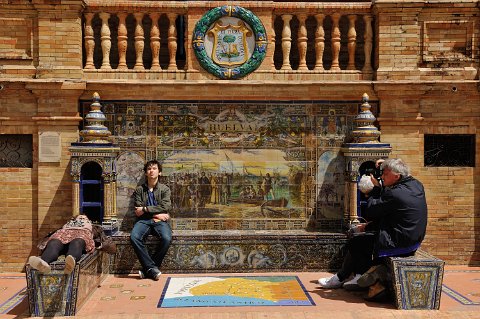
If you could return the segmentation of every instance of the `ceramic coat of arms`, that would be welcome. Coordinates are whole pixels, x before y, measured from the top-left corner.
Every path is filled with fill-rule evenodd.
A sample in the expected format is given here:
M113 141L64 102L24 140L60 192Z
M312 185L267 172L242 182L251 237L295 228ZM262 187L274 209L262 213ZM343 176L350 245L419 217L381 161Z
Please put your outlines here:
M241 7L235 6L223 6L212 9L201 18L197 23L194 30L193 47L198 60L201 65L205 70L221 79L237 79L241 78L257 69L265 57L267 42L265 28L259 19L250 11Z

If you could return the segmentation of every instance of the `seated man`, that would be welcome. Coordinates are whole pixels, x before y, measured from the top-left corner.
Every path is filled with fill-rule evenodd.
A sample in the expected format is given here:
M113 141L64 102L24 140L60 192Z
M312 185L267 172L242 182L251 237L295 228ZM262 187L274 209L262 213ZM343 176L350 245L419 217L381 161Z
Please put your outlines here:
M159 182L159 176L162 170L162 167L157 160L150 160L144 166L144 171L146 178L146 183L136 188L134 193L135 209L137 220L131 232L130 238L134 250L141 264L142 268L139 272L141 278L147 277L155 280L159 280L161 273L159 268L169 248L172 238L172 231L168 221L170 218L168 212L171 208L171 192L169 187ZM144 242L149 234L153 234L160 238L160 243L154 255L151 257Z
M347 243L348 252L340 270L332 277L319 279L319 283L322 288L351 288L358 287L357 280L373 265L382 262L377 258L385 251L390 251L390 256L398 252L397 256L412 255L423 240L425 235L427 222L427 207L424 188L421 182L410 176L409 167L400 159L387 159L381 164L383 189L372 175L371 180L376 187L368 194L368 200L364 218L369 222L357 226L359 232L370 231L375 235L355 236ZM353 280L347 281L353 273ZM379 294L385 290L379 289Z

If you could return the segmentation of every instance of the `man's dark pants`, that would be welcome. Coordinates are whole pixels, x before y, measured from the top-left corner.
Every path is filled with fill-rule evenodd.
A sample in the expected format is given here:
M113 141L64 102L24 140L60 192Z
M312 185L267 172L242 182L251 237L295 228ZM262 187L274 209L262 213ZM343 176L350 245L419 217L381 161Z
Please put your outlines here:
M166 222L161 221L157 222L151 219L149 220L138 220L135 224L131 232L131 236L130 237L133 248L142 266L144 273L147 273L151 268L157 269L159 268L169 248L172 238L172 231L170 225ZM149 255L145 242L146 239L149 234L157 235L160 239L159 245L153 256Z

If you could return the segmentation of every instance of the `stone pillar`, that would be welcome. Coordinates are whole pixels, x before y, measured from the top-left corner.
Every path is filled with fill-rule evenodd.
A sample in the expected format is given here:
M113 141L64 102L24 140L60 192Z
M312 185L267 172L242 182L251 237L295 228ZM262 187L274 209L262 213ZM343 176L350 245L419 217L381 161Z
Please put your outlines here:
M178 14L174 13L168 13L167 16L169 20L168 37L169 60L168 70L177 70L176 60L177 42L177 32L175 23L177 18Z
M275 63L275 44L276 40L275 27L275 20L276 16L272 13L272 23L270 33L271 33L270 40L271 46L269 46L270 50L272 51L271 58L271 70L276 70Z
M284 25L283 24L282 37L282 45L283 59L283 63L281 69L282 70L291 70L290 60L289 58L291 47L291 33L290 22L293 17L292 15L281 15Z
M308 70L307 63L306 65L307 44L307 40L308 40L307 36L306 21L307 15L305 14L301 14L297 16L299 20L298 39L299 61L299 65L298 70Z
M150 16L152 20L152 25L150 35L150 43L152 54L152 62L151 69L154 70L159 70L160 68L159 60L160 44L160 32L158 24L158 20L160 15L159 13L151 13Z
M317 22L317 26L315 34L315 51L316 61L315 65L314 70L324 70L323 63L323 56L325 44L324 42L325 40L325 34L323 26L323 23L325 15L323 14L316 14L315 17Z
M332 44L332 62L331 69L334 70L340 70L339 63L339 59L341 34L340 32L339 25L340 14L335 12L332 16L332 31L331 35L332 39L331 38Z
M94 31L92 25L92 20L94 16L94 13L86 13L85 16L84 34L85 46L86 60L85 69L95 69L93 55L95 46L94 37Z
M80 195L80 187L79 183L80 177L78 174L72 176L72 183L73 181L72 188L72 215L75 216L80 214L80 205L79 201Z
M144 32L143 28L142 21L144 14L145 13L135 13L134 15L136 20L135 35L135 40L136 62L133 69L137 70L144 70L143 60L144 44Z
M356 15L349 15L348 17L349 21L348 40L348 54L349 58L347 68L349 70L355 70L355 58L356 40L356 36L357 36L355 28Z
M126 63L127 40L128 38L127 30L126 25L126 18L129 14L125 13L122 12L117 15L119 19L118 34L117 38L118 40L118 48L119 60L118 69L127 69L128 67Z
M372 39L373 35L372 26L372 17L369 15L364 15L365 28L364 41L365 41L364 46L365 63L363 69L362 68L363 73L372 73L373 71L371 63L372 55Z
M102 58L102 62L101 69L111 69L110 62L109 58L110 58L111 43L111 39L110 35L111 35L108 23L108 20L111 14L103 12L99 14L99 16L102 20L101 33L101 40L102 54L103 52Z

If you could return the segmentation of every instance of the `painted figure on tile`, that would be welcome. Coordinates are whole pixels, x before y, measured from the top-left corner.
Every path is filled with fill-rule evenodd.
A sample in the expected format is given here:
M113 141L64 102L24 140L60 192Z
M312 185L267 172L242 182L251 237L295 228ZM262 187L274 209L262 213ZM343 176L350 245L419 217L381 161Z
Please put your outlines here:
M139 272L140 278L149 278L155 280L159 280L161 273L159 269L171 243L172 237L172 232L170 224L168 222L170 218L169 212L171 208L171 191L169 187L159 182L159 177L162 171L162 166L157 160L150 160L144 166L144 171L146 178L146 182L135 189L134 195L136 222L131 232L130 239L134 250L141 264L142 268ZM144 242L151 233L161 239L156 251L153 256L150 255Z
M109 237L105 235L101 226L93 225L86 215L79 215L72 218L60 229L48 235L42 240L38 246L42 251L41 256L30 256L28 262L32 268L44 273L50 273L51 269L50 263L56 261L61 254L65 254L65 263L64 274L70 274L83 253L90 253L97 249L102 250L108 253L115 253L116 247Z
M264 200L275 199L273 186L274 182L270 174L271 173L266 173L266 174L263 179L263 185L262 183L263 192ZM269 197L270 194L270 199Z
M213 204L219 204L220 202L220 189L221 185L219 182L219 178L217 174L215 172L211 177L210 179L211 183L211 197L210 202Z
M210 203L211 189L211 182L204 171L203 172L202 170L201 175L198 179L199 189L199 207L205 207L206 204Z
M230 180L229 175L225 172L221 177L221 189L220 193L221 199L220 197L221 204L226 205L228 205L229 198L231 194L230 189Z

